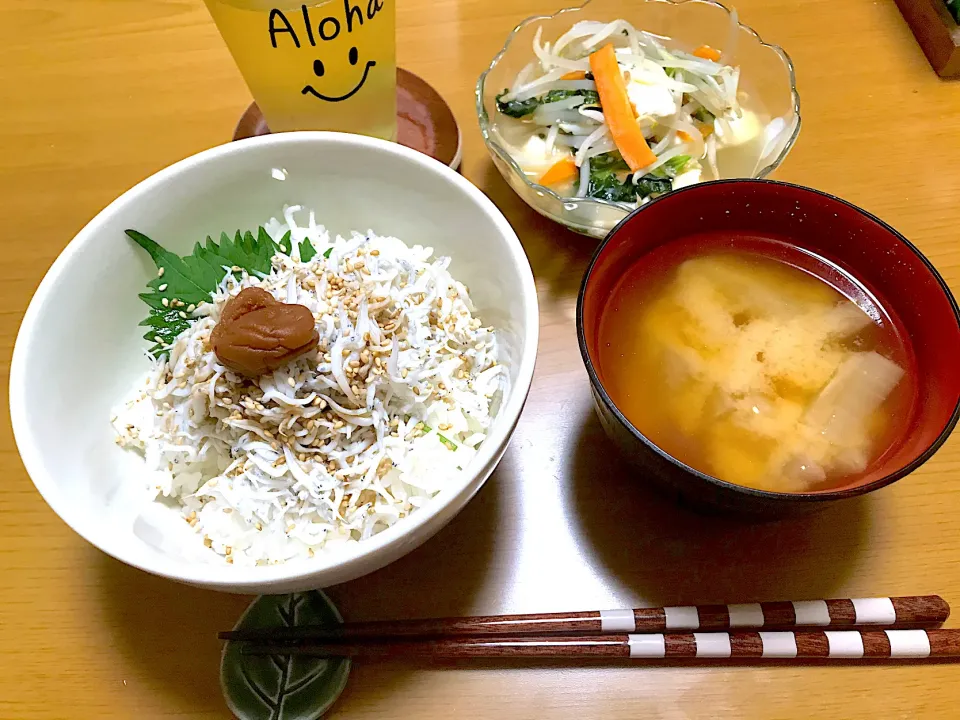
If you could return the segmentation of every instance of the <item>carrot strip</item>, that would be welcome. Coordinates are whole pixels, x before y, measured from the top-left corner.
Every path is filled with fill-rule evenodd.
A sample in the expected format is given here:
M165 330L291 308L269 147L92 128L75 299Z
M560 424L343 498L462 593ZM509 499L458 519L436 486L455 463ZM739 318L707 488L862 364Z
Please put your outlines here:
M623 158L632 171L636 171L655 162L656 158L646 141L636 118L616 56L612 43L609 43L589 56L591 69L594 76L604 116L612 138Z
M549 168L540 178L539 184L547 186L554 185L570 180L578 176L579 171L573 158L569 157L562 159Z
M692 54L697 57L715 62L718 62L721 58L721 52L707 45L702 45L694 50Z
M586 71L577 71L569 72L561 76L560 80L582 80L586 79Z

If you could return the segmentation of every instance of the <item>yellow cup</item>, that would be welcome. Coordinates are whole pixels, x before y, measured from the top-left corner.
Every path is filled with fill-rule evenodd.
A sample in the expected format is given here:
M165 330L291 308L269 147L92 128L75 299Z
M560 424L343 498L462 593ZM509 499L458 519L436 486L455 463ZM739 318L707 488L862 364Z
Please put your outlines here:
M395 11L394 0L327 0L293 4L280 0L205 0L209 11L272 131L309 130L335 130L369 135L391 140L396 140L396 108Z

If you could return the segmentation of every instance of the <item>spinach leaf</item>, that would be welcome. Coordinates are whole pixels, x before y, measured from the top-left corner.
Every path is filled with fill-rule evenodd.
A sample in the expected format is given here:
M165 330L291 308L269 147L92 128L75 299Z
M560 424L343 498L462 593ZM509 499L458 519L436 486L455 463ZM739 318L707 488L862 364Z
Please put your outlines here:
M715 116L705 108L701 107L692 113L692 116L699 121L703 123L711 123L715 120Z
M619 152L609 152L594 157L590 160L592 173L597 171L606 170L614 172L619 171L629 171L629 167L622 157Z
M632 203L640 199L669 192L672 188L672 179L650 175L642 176L635 186L630 176L621 180L616 171L604 169L594 171L591 167L591 175L587 193L588 196L603 199L614 202Z
M497 107L500 112L511 117L521 118L532 113L541 103L540 99L536 97L521 101L515 100L505 101L501 98L510 91L506 89L496 96Z
M662 166L664 173L667 177L672 178L681 173L691 160L690 155L678 155L666 161Z
M672 189L672 175L647 175L641 178L635 186L629 173L629 168L619 152L614 151L596 156L591 159L590 177L587 196L608 200L613 202L634 203L639 199L668 192ZM665 163L662 167L672 164L681 168L690 160L689 156L680 156Z
M591 90L553 90L548 92L544 98L543 103L549 103L554 102L568 98L580 96L584 98L584 106L594 105L599 107L600 101L598 92Z
M606 200L613 202L632 203L638 199L637 190L631 181L629 177L622 181L614 172L608 171L591 172L587 193L587 196Z
M668 178L661 178L651 175L647 175L640 178L636 186L638 196L642 198L663 194L672 191L672 180Z
M552 90L541 96L521 101L517 100L505 101L501 98L509 92L506 88L504 91L496 96L497 107L500 112L511 117L522 118L534 112L538 106L572 97L584 97L584 106L600 106L600 99L597 91L589 90Z

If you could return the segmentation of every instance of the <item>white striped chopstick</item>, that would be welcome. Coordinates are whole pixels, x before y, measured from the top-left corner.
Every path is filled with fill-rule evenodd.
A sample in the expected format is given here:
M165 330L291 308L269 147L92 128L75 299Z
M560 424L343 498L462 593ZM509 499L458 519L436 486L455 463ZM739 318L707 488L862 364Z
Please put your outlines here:
M719 632L666 634L661 633L582 636L515 637L463 637L434 640L396 640L385 642L313 642L288 645L268 644L243 646L242 653L255 655L298 655L332 657L340 656L385 659L424 658L449 659L497 659L530 658L576 660L598 658L653 660L742 660L746 661L779 660L891 660L960 658L960 630L879 630Z
M582 635L617 633L655 633L685 631L713 631L733 629L786 630L797 628L839 628L870 627L911 628L934 627L947 620L950 610L946 602L937 595L920 596L753 603L747 604L684 606L557 613L382 621L350 623L340 625L250 629L220 633L220 639L238 641L287 642L434 637L476 637L573 634Z

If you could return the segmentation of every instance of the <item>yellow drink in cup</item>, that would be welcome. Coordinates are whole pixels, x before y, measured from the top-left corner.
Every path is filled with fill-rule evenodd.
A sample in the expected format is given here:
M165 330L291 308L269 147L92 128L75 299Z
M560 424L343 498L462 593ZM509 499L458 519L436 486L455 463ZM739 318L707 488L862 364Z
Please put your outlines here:
M396 140L395 0L308 0L304 3L292 3L288 0L205 0L209 10L272 131L311 130L338 130L374 136L390 140Z

